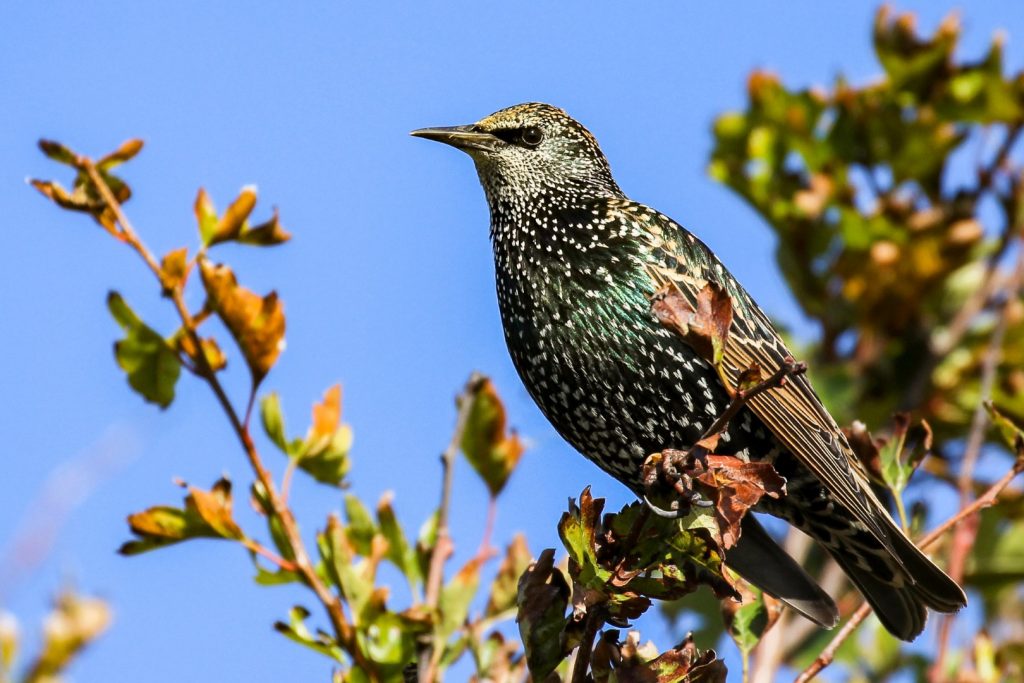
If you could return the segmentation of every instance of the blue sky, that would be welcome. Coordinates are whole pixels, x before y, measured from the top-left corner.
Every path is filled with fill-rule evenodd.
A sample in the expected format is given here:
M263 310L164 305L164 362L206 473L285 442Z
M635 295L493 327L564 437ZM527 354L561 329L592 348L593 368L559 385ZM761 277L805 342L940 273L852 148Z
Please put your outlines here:
M629 500L625 491L561 443L522 389L504 349L493 288L486 206L469 158L406 135L414 127L468 123L509 104L540 99L564 107L596 133L625 192L675 217L709 243L773 316L807 331L775 270L769 231L738 198L705 176L713 116L743 105L746 75L753 67L769 67L794 85L827 84L840 71L861 82L879 72L869 44L872 3L647 3L640 9L574 1L555 3L114 3L6 3L0 14L3 124L0 128L0 193L5 211L5 265L0 270L0 400L5 484L0 495L0 562L11 563L10 546L19 528L41 539L53 521L33 506L68 461L100 473L89 496L77 487L55 489L69 509L41 566L0 590L0 605L22 617L30 643L50 595L66 581L111 600L116 613L114 628L75 667L76 680L260 680L326 680L329 664L270 631L296 599L313 606L303 592L255 587L246 555L226 543L193 543L130 560L112 552L127 536L124 515L152 504L180 500L172 475L205 486L226 471L241 485L250 479L244 460L207 389L183 376L177 402L164 414L134 396L112 359L111 344L119 332L103 306L107 290L117 288L151 324L170 332L173 317L140 263L86 219L59 212L23 183L62 172L36 152L35 139L52 136L89 155L106 152L128 137L143 137L148 147L125 171L136 192L127 208L137 227L157 253L197 242L190 204L201 184L221 207L246 183L259 185L263 216L275 205L295 240L279 250L221 249L243 283L258 291L278 288L288 314L288 347L263 389L280 391L293 432L305 429L310 403L335 381L344 383L345 419L355 427L353 490L369 502L394 489L399 517L415 529L437 500L438 459L453 422L452 397L473 368L493 376L515 424L532 445L503 497L495 538L525 530L534 551L558 544L554 525L568 498L590 483L615 506ZM1016 69L1024 62L1024 3L974 2L964 13L964 56L977 56L998 27L1010 30L1006 62ZM475 549L481 532L485 491L463 464L456 473L455 536L464 553ZM302 480L292 498L308 532L341 503L338 494ZM919 0L898 7L917 10L928 31L955 4ZM229 387L240 402L245 382L236 354ZM654 619L646 631L666 645L671 639Z

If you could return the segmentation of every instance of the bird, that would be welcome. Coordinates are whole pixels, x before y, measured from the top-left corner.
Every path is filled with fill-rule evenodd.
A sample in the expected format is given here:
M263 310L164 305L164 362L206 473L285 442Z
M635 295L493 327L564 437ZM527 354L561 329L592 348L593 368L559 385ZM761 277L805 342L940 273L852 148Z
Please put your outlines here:
M620 189L593 134L560 108L534 101L502 109L472 124L414 130L412 136L444 143L467 153L473 159L489 208L497 297L507 350L526 389L555 430L580 453L640 496L643 492L642 467L649 453L691 447L731 401L721 375L686 339L660 323L651 310L651 299L666 281L692 300L710 283L728 295L734 312L723 349L723 367L735 375L754 364L773 372L792 357L773 323L708 246L665 214L628 198ZM834 559L874 609L885 629L906 642L923 632L928 608L948 614L966 606L965 592L911 542L873 491L845 436L803 373L749 401L729 422L714 451L750 462L769 462L786 481L786 494L778 499L763 498L754 509L781 518L815 539ZM752 514L744 516L738 542L724 553L726 566L824 628L833 628L840 618L834 601L773 539Z

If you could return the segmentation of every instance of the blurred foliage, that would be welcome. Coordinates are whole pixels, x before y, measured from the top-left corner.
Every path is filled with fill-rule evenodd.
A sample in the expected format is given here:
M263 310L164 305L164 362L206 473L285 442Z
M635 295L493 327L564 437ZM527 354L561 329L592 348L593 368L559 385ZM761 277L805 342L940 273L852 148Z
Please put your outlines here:
M1004 36L996 34L986 53L974 61L959 58L960 22L952 15L929 36L919 35L914 17L883 6L876 15L872 38L883 75L861 86L839 76L830 88L790 88L776 75L756 70L749 79L747 107L716 119L709 173L743 198L777 235L777 265L801 309L822 330L819 340L793 344L809 362L815 385L842 425L869 474L894 501L903 526L917 529L944 479L963 500L987 486L976 479L966 437L982 400L992 401L995 428L984 431L986 458L1001 459L994 451L1020 452L1012 436L1024 417L1024 306L1019 289L1020 248L1024 229L1024 181L1018 143L1024 122L1024 70L1007 75L1003 61ZM1024 561L1024 517L1011 492L998 512L985 515L967 546L946 545L949 556L970 549L964 579L982 602L985 629L970 642L949 642L949 653L909 654L874 621L835 653L853 680L884 680L900 671L935 680L1010 680L1021 675L1019 622L1024 614L1019 569ZM808 665L829 639L798 628L786 630L800 636L783 648L790 663ZM983 395L984 366L993 354L998 360L990 393ZM922 463L935 477L910 477L928 452L941 456ZM909 482L917 503L909 510L903 505Z
M41 649L32 660L19 664L20 635L18 622L12 614L0 611L0 683L59 683L66 680L65 671L82 651L107 630L113 617L106 601L81 595L66 589L56 598L52 611L44 618Z
M821 339L809 349L819 388L839 387L829 406L843 423L857 418L871 425L882 424L895 410L914 409L930 421L942 441L961 436L979 399L979 370L992 319L978 316L965 321L957 317L971 298L991 287L987 266L1012 248L1024 215L1024 188L1019 167L1009 163L1024 120L1024 72L1004 76L1002 40L998 35L981 61L958 63L954 59L960 29L956 18L946 18L932 37L918 37L911 14L897 16L883 7L874 24L874 46L885 75L865 86L853 86L840 76L831 89L790 89L771 73L755 72L748 82L748 109L722 115L715 123L710 175L736 191L763 217L779 239L775 258L801 309L821 326ZM1024 415L1024 307L1017 307L1006 339L995 399L1016 415Z

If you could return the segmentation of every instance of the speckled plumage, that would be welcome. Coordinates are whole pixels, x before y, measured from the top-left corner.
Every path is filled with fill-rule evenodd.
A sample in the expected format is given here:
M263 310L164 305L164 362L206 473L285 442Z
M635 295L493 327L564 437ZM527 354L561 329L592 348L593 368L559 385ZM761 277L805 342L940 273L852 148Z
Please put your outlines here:
M729 402L717 372L680 337L661 326L650 311L650 297L662 282L671 281L692 298L708 280L722 286L732 299L734 318L726 348L726 364L734 375L755 361L770 372L789 354L771 323L749 295L704 244L665 215L627 198L619 189L593 135L558 108L534 103L504 109L470 126L414 132L465 149L475 161L490 208L498 300L509 352L526 388L558 432L585 456L637 493L643 492L639 469L649 453L692 445ZM953 612L966 602L961 590L906 539L870 490L842 434L802 376L754 401L731 421L716 451L751 460L769 460L787 481L787 495L778 502L765 498L758 510L779 516L810 534L832 554L876 608L884 624L896 635L909 640L922 630L927 607ZM739 571L823 625L835 623L835 606L749 518L739 545L726 559Z

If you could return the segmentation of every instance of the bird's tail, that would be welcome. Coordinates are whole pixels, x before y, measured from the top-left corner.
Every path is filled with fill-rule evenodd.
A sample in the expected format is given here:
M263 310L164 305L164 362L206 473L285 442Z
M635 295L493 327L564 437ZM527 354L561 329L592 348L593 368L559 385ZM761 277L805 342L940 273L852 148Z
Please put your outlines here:
M769 535L752 514L746 514L742 521L742 533L737 544L726 553L726 564L746 580L789 606L807 618L826 628L833 628L839 619L838 611L834 602L803 569Z
M966 597L961 587L942 571L892 523L890 539L892 553L882 548L869 549L862 546L853 553L848 545L837 547L830 545L825 546L868 601L886 629L902 640L911 641L924 629L928 608L944 613L956 612L966 605ZM862 562L868 552L886 564L884 571L874 562ZM893 562L893 558L899 561L900 567Z

